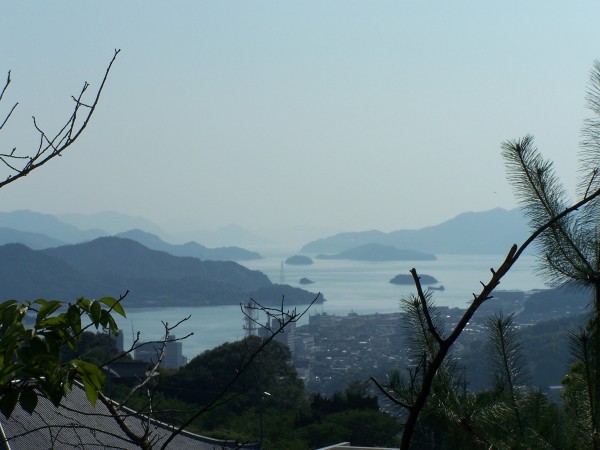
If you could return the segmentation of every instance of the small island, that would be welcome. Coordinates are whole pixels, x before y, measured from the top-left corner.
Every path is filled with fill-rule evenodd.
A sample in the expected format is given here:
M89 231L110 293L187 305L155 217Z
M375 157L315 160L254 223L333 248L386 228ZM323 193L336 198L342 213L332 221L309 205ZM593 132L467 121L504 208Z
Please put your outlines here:
M412 275L408 274L400 274L392 278L389 282L393 284L404 285L414 284L414 280ZM419 275L420 281L422 285L433 285L439 283L433 276L427 275ZM443 290L443 286L442 289L437 290Z
M286 259L285 264L292 265L309 265L313 264L313 260L309 257L302 255L295 255Z
M299 280L299 284L303 285L312 284L315 282L309 279L310 278L303 277Z
M435 255L410 249L399 249L395 247L380 244L372 243L346 250L334 255L319 254L316 258L333 260L344 259L362 261L430 261L437 259Z

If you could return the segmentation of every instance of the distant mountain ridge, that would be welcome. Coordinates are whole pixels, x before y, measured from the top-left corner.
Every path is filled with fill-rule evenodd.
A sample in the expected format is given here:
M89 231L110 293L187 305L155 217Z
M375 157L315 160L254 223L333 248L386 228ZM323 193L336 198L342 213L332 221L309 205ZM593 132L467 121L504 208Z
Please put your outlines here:
M111 211L106 211L90 214L85 214L71 213L54 215L57 219L65 223L75 226L80 229L99 229L104 230L105 235L113 235L133 229L141 229L154 234L163 234L164 232L159 226L149 220L142 217L132 216Z
M268 246L274 243L270 240L259 236L237 225L231 224L211 231L207 230L198 230L175 233L173 236L179 240L189 240L202 242L207 245L221 247L225 245L245 246L249 245L255 247Z
M63 245L66 243L43 234L25 231L21 231L7 227L0 227L0 245L15 243L21 243L34 250L41 249Z
M145 219L138 217L132 217L118 213L106 212L89 215L79 214L68 214L57 216L65 218L83 226L89 226L101 224L111 231L109 232L99 228L83 229L71 223L67 223L50 214L44 214L26 210L8 212L0 212L0 245L12 243L21 243L32 249L41 249L55 247L62 245L87 242L100 237L110 236L115 230L119 230L116 235L132 239L152 249L165 251L176 256L190 256L208 260L225 261L231 260L240 261L257 259L261 258L261 254L238 247L230 247L208 248L196 242L189 242L179 245L166 243L157 235L141 229L123 228L129 225L140 224L152 230L160 230L157 226Z
M10 228L17 231L41 234L64 243L74 243L88 241L100 237L109 235L106 231L98 229L83 230L73 225L64 222L49 214L39 213L27 210L21 210L9 212L0 212L0 227L6 228Z
M437 225L415 230L401 230L385 233L377 230L341 233L304 244L300 252L313 255L338 253L367 244L378 244L436 254L444 253L465 254L504 254L511 244L526 239L529 230L519 209L507 210L497 208L486 212L468 212ZM217 260L245 260L254 258L257 253L235 247L220 247L216 249L208 249L195 241L184 244L169 244L157 236L158 227L146 219L108 212L89 215L75 214L56 216L27 211L0 212L0 243L22 243L34 249L53 247L66 243L71 244L88 241L113 234L101 228L83 230L71 223L109 226L111 231L118 230L117 234L126 236L133 230L124 226L129 225L141 225L133 227L144 231L137 235L129 234L129 236L149 247L167 251L176 255L186 255ZM243 234L244 230L234 225L219 230L232 239ZM260 239L250 234L243 240ZM118 224L108 224L111 218L117 220ZM72 222L67 223L56 218L61 217ZM229 245L235 242L225 240Z
M74 244L43 250L32 250L21 244L11 244L0 246L0 259L10 270L0 271L0 299L32 300L37 298L60 299L72 301L79 297L117 296L129 290L124 307L206 306L240 304L252 298L267 305L278 305L284 294L290 303L303 304L312 301L316 295L301 289L272 284L264 273L250 270L232 261L202 261L196 258L174 256L164 252L150 249L133 240L114 237L105 237L81 244Z
M170 244L162 240L156 235L137 229L117 234L116 237L122 237L136 241L151 249L165 251L176 256L189 256L198 258L203 260L224 261L232 261L253 260L262 258L260 254L256 252L246 250L239 247L232 246L228 247L208 248L196 242L191 241L184 244Z
M522 242L528 235L527 223L520 209L507 210L498 208L483 212L466 212L440 224L416 230L400 230L387 233L375 230L360 232L347 232L310 242L302 247L301 252L310 254L327 253L339 253L363 245L372 243L410 249L437 254L442 253L465 254L504 254L512 244Z

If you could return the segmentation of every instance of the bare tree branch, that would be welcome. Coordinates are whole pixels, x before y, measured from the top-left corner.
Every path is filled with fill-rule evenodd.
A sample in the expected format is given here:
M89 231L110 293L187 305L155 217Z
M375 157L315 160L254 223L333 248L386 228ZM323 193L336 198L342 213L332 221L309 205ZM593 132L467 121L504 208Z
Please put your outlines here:
M212 401L196 412L178 427L161 446L161 450L165 450L172 440L196 419L206 412L214 408L238 380L248 369L252 363L264 350L269 343L290 324L299 320L312 306L319 298L321 294L319 292L316 297L308 304L301 313L297 313L296 308L291 311L284 312L283 302L277 314L281 313L285 320L279 323L279 327L275 330L271 330L269 337L263 340L258 348L250 354L246 361L242 364L230 381L219 391ZM255 304L269 315L271 308L263 308L258 302L254 301Z
M11 172L0 184L1 188L27 175L45 164L55 157L59 156L75 142L87 126L95 111L108 78L110 72L120 50L116 49L111 60L108 65L103 78L91 104L84 103L82 99L90 84L85 83L78 95L74 100L75 104L73 111L67 121L53 137L49 137L45 131L38 125L35 117L33 117L33 124L40 136L40 142L37 150L31 156L15 155L15 149L9 154L0 154L0 160ZM17 102L10 110L0 125L0 130L5 126L18 104ZM11 81L9 71L7 80L0 94L0 102ZM78 119L81 107L87 109L82 118ZM17 161L27 160L24 165L18 165Z
M167 342L170 340L170 332L182 323L188 320L192 316L188 316L181 320L173 327L169 327L168 323L162 322L165 330L163 339L160 341L161 347L157 356L157 360L143 380L132 388L125 398L119 404L119 408L127 404L127 403L136 392L148 384L148 383L154 376L157 372L163 360L166 353ZM181 338L180 340L188 337L192 334L188 334L185 338Z

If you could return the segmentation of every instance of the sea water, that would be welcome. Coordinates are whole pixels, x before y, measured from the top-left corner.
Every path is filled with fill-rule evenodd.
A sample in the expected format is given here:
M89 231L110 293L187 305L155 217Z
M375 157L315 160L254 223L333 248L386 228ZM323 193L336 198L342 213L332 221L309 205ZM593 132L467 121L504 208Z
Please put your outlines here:
M298 323L307 323L309 315L324 312L328 314L343 315L353 312L360 314L389 313L399 311L399 300L415 292L414 285L396 285L388 282L397 274L409 274L410 268L415 268L419 274L434 276L445 289L434 293L436 305L464 308L481 289L481 282L487 283L491 276L490 268L498 268L505 255L439 255L436 261L410 261L374 262L314 259L312 265L290 265L282 264L288 256L274 254L262 259L241 263L247 268L265 273L273 283L284 283L316 293L320 292L326 300L323 304L315 304ZM127 320L117 317L119 326L125 334L125 346L130 344L139 331L141 341L161 339L166 325L172 326L184 319L190 317L171 332L178 338L190 335L183 342L183 354L190 358L225 342L239 339L244 336L244 317L240 305L201 307L176 307L144 309L127 308ZM526 291L545 288L544 281L535 274L535 258L524 254L502 281L498 289ZM293 298L284 298L284 309L304 310L302 305L295 306ZM299 280L304 277L312 280L314 284L300 285Z

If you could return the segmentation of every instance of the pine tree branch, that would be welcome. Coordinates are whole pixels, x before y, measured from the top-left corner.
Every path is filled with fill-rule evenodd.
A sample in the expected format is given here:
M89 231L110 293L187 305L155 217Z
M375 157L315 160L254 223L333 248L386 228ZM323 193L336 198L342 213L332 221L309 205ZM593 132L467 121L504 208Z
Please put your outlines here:
M432 335L438 344L442 344L443 340L439 334L436 327L433 322L429 310L426 297L422 289L420 279L415 268L411 268L410 273L412 274L413 278L417 291L418 297L421 303L421 308L425 317L426 323L427 321L428 330Z
M520 247L514 244L509 251L500 266L496 270L491 269L492 275L489 282L483 286L479 294L475 296L472 302L453 330L440 344L438 350L429 363L424 372L421 387L409 412L405 425L401 441L401 450L408 450L420 414L430 394L435 376L442 365L450 349L480 306L486 301L492 298L493 291L530 244L541 234L569 214L577 210L587 203L600 196L600 188L593 193L551 218L544 224L534 231L523 243Z

